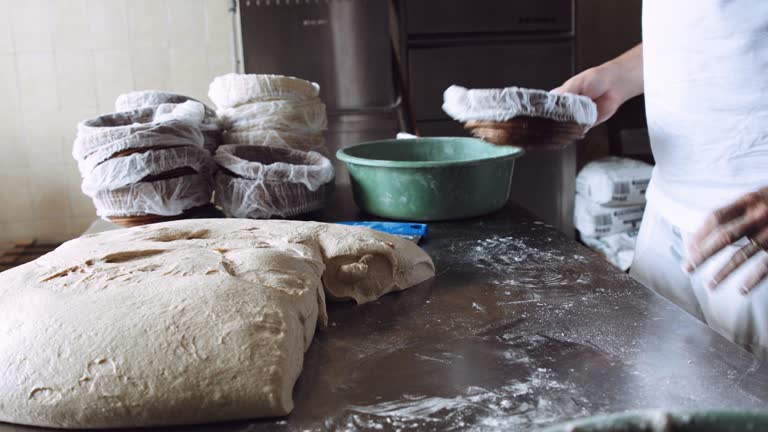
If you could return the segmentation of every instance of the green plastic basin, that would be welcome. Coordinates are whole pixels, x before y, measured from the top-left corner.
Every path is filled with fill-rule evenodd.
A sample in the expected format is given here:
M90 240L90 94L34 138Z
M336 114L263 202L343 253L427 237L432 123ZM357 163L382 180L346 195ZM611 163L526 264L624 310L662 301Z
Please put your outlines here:
M525 152L520 148L511 146L497 146L475 138L416 138L386 140L369 142L342 149L337 152L337 158L347 163L355 202L360 208L369 213L390 219L420 221L433 221L466 218L487 214L504 207L509 197L515 160Z
M768 412L721 411L669 412L648 410L650 411L633 411L625 413L598 416L577 420L546 429L542 432L669 432L740 432L744 431L757 432L768 432Z

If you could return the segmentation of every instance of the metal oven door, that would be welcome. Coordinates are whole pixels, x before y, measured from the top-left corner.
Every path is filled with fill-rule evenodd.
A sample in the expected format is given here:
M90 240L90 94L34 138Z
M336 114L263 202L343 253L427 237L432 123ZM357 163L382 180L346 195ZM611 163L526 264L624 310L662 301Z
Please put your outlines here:
M410 89L414 115L418 121L448 119L441 109L444 90L455 83L469 88L495 88L513 85L522 87L548 89L556 87L571 76L573 68L574 45L572 39L536 40L528 40L476 41L444 46L414 47L408 51Z
M382 0L326 0L322 1L288 0L240 0L240 7L244 64L246 73L270 73L296 76L317 82L321 87L321 95L330 112L342 110L369 110L394 105L396 98L393 82L388 3Z
M574 25L573 0L404 0L405 20L408 34L412 36L421 35L452 34L511 33L539 33L557 34L573 33Z

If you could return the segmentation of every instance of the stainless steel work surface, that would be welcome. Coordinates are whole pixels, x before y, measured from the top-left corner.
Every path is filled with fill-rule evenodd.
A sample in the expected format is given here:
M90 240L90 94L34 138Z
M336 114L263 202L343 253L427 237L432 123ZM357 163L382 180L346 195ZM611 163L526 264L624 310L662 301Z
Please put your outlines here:
M330 304L330 327L318 332L305 358L305 368L294 391L295 411L287 418L256 421L243 421L177 429L201 431L405 430L530 430L567 419L599 413L642 408L724 408L753 409L766 408L768 400L768 374L755 359L667 301L637 283L590 252L513 205L492 216L475 220L430 224L429 238L423 245L436 262L437 274L434 280L366 305ZM330 221L358 217L342 188L331 211L317 216ZM1 424L0 432L29 429Z

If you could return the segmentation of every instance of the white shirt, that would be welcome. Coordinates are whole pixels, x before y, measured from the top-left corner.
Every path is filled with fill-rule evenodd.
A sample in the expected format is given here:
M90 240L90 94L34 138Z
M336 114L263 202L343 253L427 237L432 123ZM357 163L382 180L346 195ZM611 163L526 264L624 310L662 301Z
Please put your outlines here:
M686 231L695 231L708 213L732 202L747 193L768 185L768 0L644 0L643 5L643 43L644 79L648 125L656 165L647 195L664 218Z

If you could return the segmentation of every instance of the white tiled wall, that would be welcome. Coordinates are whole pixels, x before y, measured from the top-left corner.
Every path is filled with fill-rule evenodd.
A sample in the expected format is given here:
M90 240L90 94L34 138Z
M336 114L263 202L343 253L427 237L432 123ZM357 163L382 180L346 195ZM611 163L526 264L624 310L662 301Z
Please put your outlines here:
M96 217L92 202L79 191L80 177L70 152L78 121L113 110L114 100L119 94L138 89L162 89L186 94L207 101L207 85L213 77L231 71L231 32L226 0L0 0L0 156L0 241L36 238L42 241L59 241L78 236Z

